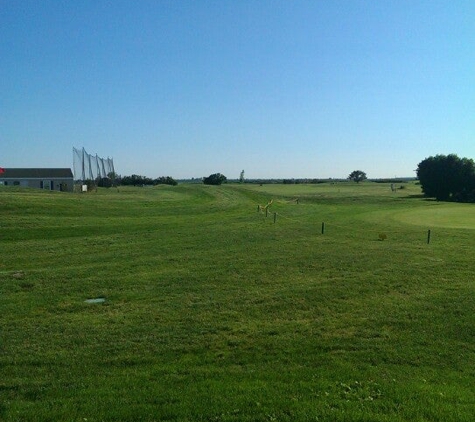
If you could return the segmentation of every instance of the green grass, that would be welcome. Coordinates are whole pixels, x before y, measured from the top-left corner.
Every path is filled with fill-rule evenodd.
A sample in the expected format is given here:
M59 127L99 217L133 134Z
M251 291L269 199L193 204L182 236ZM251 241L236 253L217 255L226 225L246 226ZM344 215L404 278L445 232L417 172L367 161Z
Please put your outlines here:
M410 183L394 193L386 183L337 183L313 185L187 185L101 190L82 195L0 188L0 342L0 420L9 421L410 421L473 421L475 416L475 290L473 272L475 253L475 207L459 204L444 204L423 199L418 186ZM256 209L274 200L267 217ZM85 299L105 297L103 304L88 304ZM427 244L427 230L431 229L431 242Z

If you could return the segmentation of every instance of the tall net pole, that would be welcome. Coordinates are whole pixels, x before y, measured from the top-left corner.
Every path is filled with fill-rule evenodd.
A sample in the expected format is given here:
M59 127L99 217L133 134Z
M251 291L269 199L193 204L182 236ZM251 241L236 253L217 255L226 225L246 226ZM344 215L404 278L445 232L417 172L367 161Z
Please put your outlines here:
M91 155L87 154L88 163L89 175L88 180L94 180L94 176L92 167L91 162Z
M95 160L96 166L96 170L97 178L101 178L101 172L100 163L100 159L96 153Z
M82 179L83 181L86 180L85 171L85 155L86 153L84 148L82 148Z
M102 173L103 171L102 176L103 177L107 177L108 175L105 168L104 163L104 159L101 159Z

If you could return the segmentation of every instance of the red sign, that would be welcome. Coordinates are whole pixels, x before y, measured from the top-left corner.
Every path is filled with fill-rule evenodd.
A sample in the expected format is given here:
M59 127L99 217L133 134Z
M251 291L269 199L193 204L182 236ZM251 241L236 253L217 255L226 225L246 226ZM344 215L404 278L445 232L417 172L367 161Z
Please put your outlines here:
M0 174L5 173L5 168L1 168L0 166Z

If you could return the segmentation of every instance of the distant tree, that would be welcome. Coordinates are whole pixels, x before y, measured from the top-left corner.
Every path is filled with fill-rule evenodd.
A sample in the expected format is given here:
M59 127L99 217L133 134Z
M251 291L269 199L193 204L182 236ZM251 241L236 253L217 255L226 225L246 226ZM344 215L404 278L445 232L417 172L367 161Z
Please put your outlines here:
M154 185L165 184L169 185L174 186L178 184L178 182L171 177L169 176L163 176L156 179L154 179L153 183Z
M152 185L154 181L150 178L143 176L132 174L134 175L128 176L123 176L121 180L121 184L124 185L142 186L147 185Z
M228 180L227 179L224 175L223 175L220 173L214 173L216 174L211 174L210 176L203 178L203 183L209 185L220 185Z
M116 186L121 184L121 176L119 175L115 172L111 172L107 174L107 176L111 181L111 186Z
M349 176L348 177L349 180L352 180L358 183L367 179L366 173L360 170L356 170L352 172L351 172Z
M107 177L108 177L113 180L118 179L120 177L117 173L113 172L109 172L107 175Z
M419 163L416 172L425 196L432 197L442 201L453 200L464 202L472 202L475 186L475 164L472 159L464 158L459 158L456 154L443 155L439 155L428 157Z
M244 179L244 175L245 173L243 169L240 174L240 178L239 179L240 183L244 183L245 177Z
M101 177L103 178L98 178L97 182L97 186L99 187L103 187L108 188L112 187L112 179L108 177Z

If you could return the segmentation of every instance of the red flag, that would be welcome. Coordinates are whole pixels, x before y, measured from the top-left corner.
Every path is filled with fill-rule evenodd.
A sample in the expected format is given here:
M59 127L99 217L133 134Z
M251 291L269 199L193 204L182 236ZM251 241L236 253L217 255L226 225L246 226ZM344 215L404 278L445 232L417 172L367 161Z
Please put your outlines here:
M5 172L5 168L0 167L0 174L6 173Z

